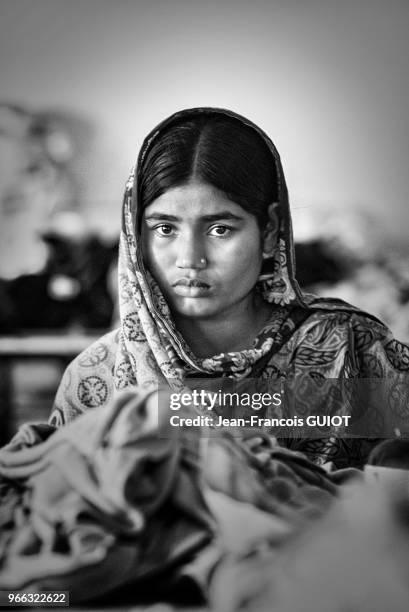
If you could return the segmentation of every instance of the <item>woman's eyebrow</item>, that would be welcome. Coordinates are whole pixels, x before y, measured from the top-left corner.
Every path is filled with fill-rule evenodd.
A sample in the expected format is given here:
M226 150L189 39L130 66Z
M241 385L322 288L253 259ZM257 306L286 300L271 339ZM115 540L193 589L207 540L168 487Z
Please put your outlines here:
M229 220L242 221L243 217L234 214L228 211L223 211L213 214L206 215L200 216L200 221L212 222L222 220ZM177 216L164 213L158 212L156 213L152 213L148 215L145 215L145 220L155 220L176 221L180 221L183 219Z
M243 220L243 217L234 214L228 211L221 211L221 212L213 214L205 215L200 218L203 220L209 222L221 220L234 220L239 221Z
M148 215L145 215L145 220L160 220L175 221L179 221L180 219L179 217L172 215L171 215L164 213L152 213Z

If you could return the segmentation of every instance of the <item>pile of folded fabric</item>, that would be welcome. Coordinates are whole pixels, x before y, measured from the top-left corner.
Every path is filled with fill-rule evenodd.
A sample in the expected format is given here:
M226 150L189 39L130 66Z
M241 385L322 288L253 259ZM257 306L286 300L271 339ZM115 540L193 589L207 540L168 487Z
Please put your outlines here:
M154 577L177 593L193 583L203 601L218 612L246 608L252 611L313 609L306 607L285 607L287 598L294 603L292 592L303 598L302 586L319 588L320 572L328 578L332 573L323 567L316 573L313 565L322 566L327 556L327 545L337 546L339 532L356 533L363 520L343 519L344 501L338 483L344 474L328 474L301 455L282 448L267 436L237 437L225 432L204 439L199 429L170 427L166 407L167 393L143 395L128 392L106 408L88 412L69 424L57 430L48 425L25 425L9 445L0 451L0 589L70 591L70 604L93 601L95 597L132 588L132 603L138 605L143 585ZM314 562L297 563L297 558L307 560L310 548L316 556ZM338 556L328 554L329 562L339 563ZM342 554L347 554L348 545L340 542ZM290 568L285 580L281 577L285 567ZM275 598L280 607L272 607Z

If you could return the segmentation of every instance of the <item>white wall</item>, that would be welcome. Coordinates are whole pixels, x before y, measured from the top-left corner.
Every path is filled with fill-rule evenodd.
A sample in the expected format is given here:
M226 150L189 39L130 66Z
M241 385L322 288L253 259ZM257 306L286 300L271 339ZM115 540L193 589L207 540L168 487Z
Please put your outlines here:
M385 234L407 241L408 157L409 140L407 59L409 55L409 3L405 0L266 0L239 1L227 0L159 0L0 0L0 49L1 99L20 101L35 107L65 108L92 118L97 132L84 167L87 209L94 223L115 232L118 227L122 186L146 132L168 114L182 107L209 105L229 107L248 116L267 130L281 151L292 198L296 224L302 233L303 217L316 206L356 206L374 210L382 219Z

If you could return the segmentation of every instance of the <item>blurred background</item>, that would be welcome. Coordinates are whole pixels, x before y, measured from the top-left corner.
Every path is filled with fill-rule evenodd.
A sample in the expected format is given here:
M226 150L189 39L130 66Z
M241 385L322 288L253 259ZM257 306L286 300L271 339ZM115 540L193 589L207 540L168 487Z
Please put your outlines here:
M210 105L230 108L249 117L267 131L280 151L289 187L297 249L298 276L305 289L342 298L384 319L400 340L409 340L408 193L409 122L407 117L409 37L409 6L407 0L260 0L155 1L148 0L0 0L0 368L3 439L22 421L46 418L64 365L95 337L115 324L116 256L123 186L145 135L156 123L180 108Z

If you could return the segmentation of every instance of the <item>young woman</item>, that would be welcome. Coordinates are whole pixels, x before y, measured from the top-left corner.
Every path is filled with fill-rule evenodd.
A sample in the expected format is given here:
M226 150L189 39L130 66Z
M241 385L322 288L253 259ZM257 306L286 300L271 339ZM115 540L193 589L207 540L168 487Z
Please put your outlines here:
M177 390L189 385L189 378L201 377L262 378L278 382L292 390L296 409L315 402L315 397L306 397L305 382L316 380L405 377L409 368L409 348L392 338L390 331L378 320L341 301L320 299L302 293L296 281L291 223L286 184L279 156L273 144L263 131L248 120L230 111L210 108L197 108L176 113L155 128L144 141L136 167L126 186L119 260L119 294L121 327L105 336L76 358L68 368L58 391L50 422L58 426L70 421L88 409L97 409L111 401L118 391L136 385L148 389L161 384ZM319 463L331 459L339 467L364 464L367 450L362 443L332 438L298 442L296 446ZM379 419L375 405L372 414Z

